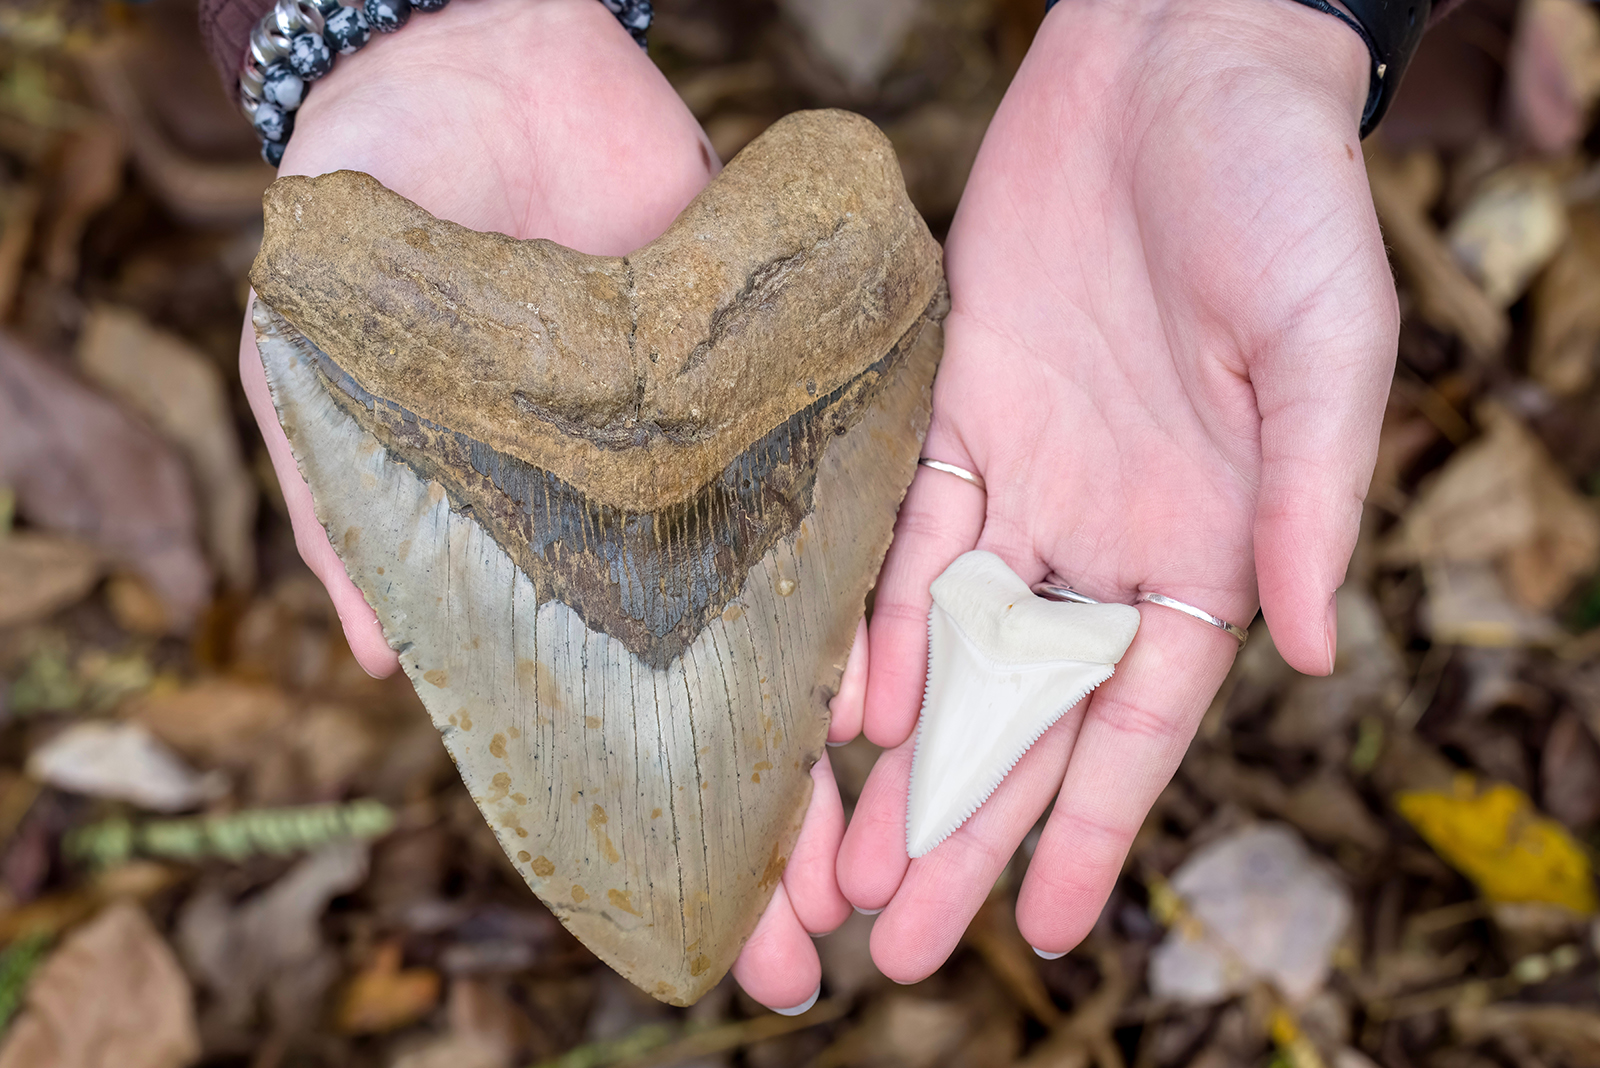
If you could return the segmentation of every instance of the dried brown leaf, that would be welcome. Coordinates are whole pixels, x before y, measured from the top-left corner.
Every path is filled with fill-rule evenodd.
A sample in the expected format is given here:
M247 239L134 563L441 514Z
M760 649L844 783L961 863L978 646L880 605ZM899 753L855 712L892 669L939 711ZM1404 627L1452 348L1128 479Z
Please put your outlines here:
M1487 430L1483 437L1459 450L1447 465L1426 484L1381 552L1389 564L1499 564L1515 604L1534 611L1549 610L1565 596L1577 579L1593 571L1600 560L1600 515L1592 503L1572 490L1568 476L1553 462L1541 441L1510 412L1495 404L1484 404L1479 418Z
M1437 192L1436 163L1432 165L1434 178L1431 182L1427 173L1429 157L1419 155L1400 164L1377 152L1368 154L1368 175L1372 196L1384 233L1402 275L1409 284L1421 318L1440 329L1455 334L1476 357L1487 358L1499 352L1509 335L1510 325L1505 314L1462 269L1428 217L1427 210Z
M45 276L58 285L72 282L78 273L80 245L91 217L111 203L121 190L126 148L121 132L115 124L100 118L83 124L63 140L48 189L49 193L39 225L39 260Z
M1482 1006L1463 1001L1451 1014L1452 1025L1464 1041L1471 1043L1491 1038L1510 1038L1529 1044L1547 1056L1559 1057L1573 1068L1595 1068L1600 1065L1600 1014L1590 1009L1565 1005L1501 1004Z
M337 1011L336 1028L346 1034L371 1034L392 1031L411 1024L430 1011L439 1000L441 985L440 974L428 968L401 968L401 946L396 942L388 942L379 947L372 962L351 980L344 992Z
M107 401L6 338L0 336L0 427L0 481L16 489L19 513L36 526L70 533L101 548L110 559L125 562L149 581L165 602L174 627L188 627L210 596L210 573L197 542L194 504L182 465L156 436Z
M1589 112L1600 93L1600 17L1591 5L1577 0L1527 0L1522 6L1507 65L1507 101L1511 119L1523 139L1537 151L1553 154L1571 149L1584 134Z
M1529 355L1530 376L1551 391L1562 396L1581 393L1594 380L1596 359L1600 356L1600 224L1600 213L1591 206L1578 206L1570 212L1571 230L1568 241L1538 280L1532 291L1532 332Z
M138 906L120 902L107 907L97 919L68 938L43 967L30 986L25 1011L13 1027L0 1054L0 1068L175 1068L195 1063L201 1053L189 984L171 951Z
M94 549L74 539L50 535L14 533L0 538L0 627L41 619L59 609L77 602L91 590L100 573L100 556Z
M212 558L230 586L239 590L250 585L254 575L253 529L257 500L254 483L245 468L221 376L215 364L174 334L154 328L136 311L103 304L92 308L78 340L77 359L87 377L142 415L183 454L193 474L204 513L206 542Z
M1552 172L1532 166L1512 166L1495 173L1482 182L1451 223L1446 236L1453 255L1482 288L1487 298L1501 308L1507 308L1522 294L1535 274L1554 256L1566 237L1568 226L1564 199Z

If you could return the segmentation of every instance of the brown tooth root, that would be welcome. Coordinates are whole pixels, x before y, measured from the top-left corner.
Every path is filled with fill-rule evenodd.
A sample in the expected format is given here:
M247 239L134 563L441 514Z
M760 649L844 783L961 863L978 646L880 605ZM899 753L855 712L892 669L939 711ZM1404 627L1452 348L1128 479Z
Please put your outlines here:
M518 870L565 924L606 962L657 998L688 1005L723 977L764 910L798 837L840 672L921 447L947 303L938 247L908 201L889 142L866 120L841 112L810 112L783 119L729 165L658 240L624 259L590 258L549 243L476 233L436 219L361 174L282 179L268 192L264 249L254 268L256 332L280 417L346 568L371 603L475 799Z

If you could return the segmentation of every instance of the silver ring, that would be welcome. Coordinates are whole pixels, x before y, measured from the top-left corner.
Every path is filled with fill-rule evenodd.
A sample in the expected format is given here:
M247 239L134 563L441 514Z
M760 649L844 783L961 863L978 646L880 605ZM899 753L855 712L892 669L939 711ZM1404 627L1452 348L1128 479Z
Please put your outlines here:
M292 37L301 30L321 35L325 26L325 22L321 13L314 5L296 0L278 0L271 14L281 32L287 37Z
M1062 602L1092 605L1102 603L1065 585L1047 581L1034 584L1031 589L1035 595L1048 600Z
M285 56L288 50L288 39L271 28L263 21L257 23L250 33L249 50L259 66L264 69Z
M1196 607L1157 593L1140 593L1136 598L1136 603L1151 603L1174 609L1203 622L1223 630L1238 641L1241 647L1246 643L1249 634L1246 630Z
M976 474L954 465L924 457L920 457L917 464L942 472L953 475L973 485L981 491L986 491L984 480Z

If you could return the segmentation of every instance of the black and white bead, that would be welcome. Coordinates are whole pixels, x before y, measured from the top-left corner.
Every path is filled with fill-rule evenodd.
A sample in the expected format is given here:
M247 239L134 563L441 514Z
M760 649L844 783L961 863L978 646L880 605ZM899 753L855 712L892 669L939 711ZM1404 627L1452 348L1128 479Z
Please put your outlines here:
M646 44L646 33L653 20L653 8L651 0L602 0L605 6L630 33L643 48Z
M332 52L321 34L311 33L300 33L291 38L286 59L290 68L305 81L314 81L330 71L333 63Z
M365 0L364 12L373 29L386 33L392 33L403 27L410 18L412 6L409 0Z
M443 9L449 2L449 0L410 0L412 6L414 10L422 12L434 12Z
M336 12L327 18L324 31L324 38L330 47L343 55L352 54L369 42L371 35L371 26L361 8L340 7Z
M300 106L304 98L305 82L284 62L280 61L269 66L262 75L261 95L263 100L285 111L294 111Z
M286 146L284 142L279 141L263 140L261 154L264 161L274 168L278 167L281 163Z
M253 125L264 141L282 143L287 141L292 132L294 121L294 113L269 102L264 101L257 105L253 118Z

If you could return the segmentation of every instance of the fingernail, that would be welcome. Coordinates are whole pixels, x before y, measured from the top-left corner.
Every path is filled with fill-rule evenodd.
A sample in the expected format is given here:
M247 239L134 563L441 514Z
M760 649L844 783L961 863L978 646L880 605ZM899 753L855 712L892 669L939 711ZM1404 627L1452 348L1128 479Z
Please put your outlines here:
M1052 952L1048 952L1035 947L1031 947L1036 955L1045 960L1054 960L1065 956L1068 951Z
M855 912L865 916L874 916L882 912L883 908L873 909L865 909L853 906Z
M771 1008L774 1013L785 1016L798 1016L810 1010L816 1003L820 997L821 987L820 981L817 988L807 1000L799 1005L789 1008Z
M1330 598L1327 608L1325 630L1328 670L1328 674L1332 674L1335 668L1337 645L1337 593Z
M849 744L849 740L843 741L829 741L825 744L830 748L837 748Z

